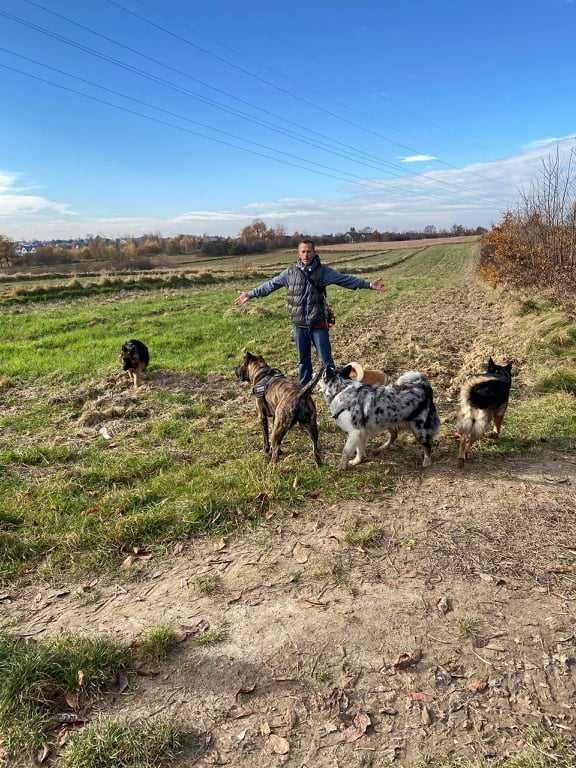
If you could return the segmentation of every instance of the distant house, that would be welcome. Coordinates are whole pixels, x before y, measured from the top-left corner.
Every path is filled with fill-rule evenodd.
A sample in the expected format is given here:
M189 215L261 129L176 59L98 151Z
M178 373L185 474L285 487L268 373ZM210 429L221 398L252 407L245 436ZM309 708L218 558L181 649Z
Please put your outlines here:
M349 231L345 233L344 238L346 243L355 243L368 241L373 239L374 235L374 229L371 227L365 227L359 231L352 226Z
M15 247L16 256L20 256L20 257L32 254L36 252L36 247L32 245L23 244L18 242Z

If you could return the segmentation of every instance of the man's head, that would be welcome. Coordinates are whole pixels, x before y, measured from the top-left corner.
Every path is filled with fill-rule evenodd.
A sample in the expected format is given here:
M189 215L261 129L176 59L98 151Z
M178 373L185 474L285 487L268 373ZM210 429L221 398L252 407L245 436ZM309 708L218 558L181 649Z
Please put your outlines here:
M310 265L316 255L314 243L312 240L306 239L301 241L298 246L298 258L301 263L305 266Z

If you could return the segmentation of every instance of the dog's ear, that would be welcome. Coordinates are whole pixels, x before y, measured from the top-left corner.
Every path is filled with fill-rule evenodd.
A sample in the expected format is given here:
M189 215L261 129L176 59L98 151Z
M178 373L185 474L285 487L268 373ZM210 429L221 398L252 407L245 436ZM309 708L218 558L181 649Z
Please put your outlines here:
M506 371L510 373L512 372L513 362L514 361L510 361L506 364L505 369Z
M341 369L340 369L339 373L343 378L352 379L356 379L357 377L356 371L352 365L348 363L348 365Z
M336 371L334 368L330 367L326 367L325 371L324 372L324 376L325 380L329 381L336 377Z
M494 372L496 369L496 365L492 357L490 357L488 361L487 367L487 371L490 372Z
M247 362L254 359L254 355L248 350L245 350L244 358Z

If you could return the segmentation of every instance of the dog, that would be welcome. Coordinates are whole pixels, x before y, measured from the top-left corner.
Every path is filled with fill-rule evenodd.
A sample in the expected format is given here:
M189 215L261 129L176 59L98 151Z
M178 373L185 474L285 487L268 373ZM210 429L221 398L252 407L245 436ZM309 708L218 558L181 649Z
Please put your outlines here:
M333 418L341 429L349 434L343 450L339 467L343 470L360 463L366 456L366 445L371 434L388 431L389 436L384 448L394 444L400 429L407 429L412 432L424 450L423 467L431 463L432 440L440 429L440 420L434 403L432 389L427 377L416 371L409 371L398 378L395 383L387 385L367 385L347 377L350 372L347 367L340 370L326 369L320 380L319 388L323 395Z
M246 352L242 363L234 369L236 375L241 381L250 383L257 402L261 422L265 455L274 465L278 462L282 440L287 432L297 423L307 432L313 443L314 458L318 467L322 464L318 444L319 434L316 408L310 393L322 374L322 368L309 383L302 387L296 382L288 378L279 370L271 368L263 357ZM269 436L269 418L273 419L272 432Z
M457 421L457 430L459 434L459 463L462 467L466 459L470 457L472 444L487 432L491 425L495 425L492 434L497 439L500 435L503 421L508 405L512 379L512 361L501 367L490 357L487 365L485 374L471 378L462 385L460 393L460 408Z
M145 371L149 363L149 351L146 345L140 341L133 339L123 344L120 357L123 370L128 372L131 381L133 381L134 389L138 389L141 374Z
M355 362L352 362L343 368L344 373L347 369L349 372L344 374L346 378L359 381L363 384L387 384L388 382L386 375L382 372L374 369L367 369L359 363Z

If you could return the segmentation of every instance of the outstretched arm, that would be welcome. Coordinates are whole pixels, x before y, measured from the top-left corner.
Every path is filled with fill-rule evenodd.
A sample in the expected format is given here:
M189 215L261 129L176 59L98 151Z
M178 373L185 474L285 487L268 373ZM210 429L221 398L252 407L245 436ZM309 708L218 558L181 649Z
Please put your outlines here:
M250 291L242 291L236 299L235 304L239 306L244 304L252 298L262 298L287 285L287 270L284 271L258 286Z
M330 267L324 266L323 281L325 285L329 285L333 284L342 287L354 290L359 289L372 289L384 292L385 288L380 280L371 282L353 275L345 274L339 272Z

